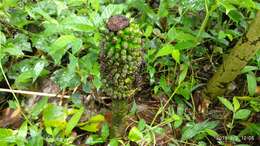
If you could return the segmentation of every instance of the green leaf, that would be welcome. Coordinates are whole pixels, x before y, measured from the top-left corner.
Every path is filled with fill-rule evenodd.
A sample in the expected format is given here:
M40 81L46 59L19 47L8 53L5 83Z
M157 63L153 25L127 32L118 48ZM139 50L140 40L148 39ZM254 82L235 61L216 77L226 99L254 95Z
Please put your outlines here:
M140 119L138 123L138 129L141 131L145 129L146 125L146 123L144 119Z
M15 35L14 39L9 42L12 43L14 46L13 47L18 50L24 51L28 51L31 52L32 50L30 42L27 41L29 40L28 36L27 36L24 34L17 33L19 34Z
M158 23L157 22L159 19L159 17L155 14L153 10L145 1L141 0L132 0L127 3L129 8L135 8L139 10L140 12L146 16L148 16L154 23Z
M117 139L111 139L108 145L109 146L119 146L119 143Z
M19 139L24 139L24 141L27 135L28 128L27 127L27 122L26 121L24 122L23 123L19 129L18 132L17 137L19 137Z
M91 6L95 11L99 11L100 7L99 1L93 0L89 0L89 2Z
M225 138L229 141L234 142L241 142L240 138L236 135L229 135Z
M160 86L163 90L164 92L168 94L169 92L170 94L171 88L171 87L167 81L166 80L165 76L161 76L160 81Z
M68 0L66 1L69 6L81 6L87 3L87 0Z
M194 83L190 82L186 82L188 81L184 82L181 82L180 86L177 92L177 93L181 95L187 100L189 100L191 98L192 88L194 87Z
M24 55L24 54L21 49L15 46L15 44L10 43L6 44L6 46L0 49L3 49L3 52L7 53L14 56L19 56Z
M34 71L33 74L34 72L33 77L33 82L36 81L37 78L39 77L43 70L45 66L45 61L43 60L38 61L35 65L33 71Z
M174 48L171 44L165 44L157 53L155 57L155 59L159 57L164 56L171 54Z
M41 113L46 105L47 105L48 101L48 97L44 96L46 97L44 97L33 106L31 110L31 116L35 118Z
M82 47L83 42L82 41L81 39L76 39L72 44L72 54L75 54L79 52Z
M213 129L217 126L218 122L214 121L208 122L209 121L205 121L203 122L191 125L187 125L184 129L182 133L182 135L181 139L183 140L187 140L192 138L198 134L202 132L205 132L206 129Z
M27 146L43 146L44 142L43 143L43 138L40 134L36 136L34 136L30 139L29 140Z
M31 22L26 18L28 16L26 12L22 9L21 8L19 9L15 8L15 11L11 11L13 12L8 14L10 14L9 17L10 17L9 19L9 23L13 26L18 27L16 28L21 28L27 24Z
M93 25L93 23L91 23L87 17L83 16L78 16L74 14L70 14L69 16L63 19L60 23L60 26L61 24L63 30L76 31L85 32L89 33L94 31L96 29Z
M239 11L237 10L233 10L229 12L228 15L231 19L237 23L243 20L244 18L243 14Z
M179 29L177 29L174 27L173 27L168 31L167 36L168 40L171 41L176 41L176 40L180 42L184 41L185 42L190 42L188 41L192 42L195 42L196 38L195 36L189 33L187 33Z
M98 91L102 85L101 79L100 76L94 76L93 84L96 88Z
M128 139L131 141L136 142L142 139L143 137L143 133L136 127L132 127L128 135Z
M80 123L79 126L81 126L80 129L91 132L97 132L101 127L102 122L106 121L105 120L105 117L102 115L97 115L93 117L88 120L88 121L84 123Z
M53 135L53 131L51 127L46 127L45 130L47 134L52 135Z
M237 98L235 97L233 97L233 98L234 112L235 112L240 108L240 104Z
M130 115L135 115L138 109L137 110L137 105L135 101L133 101L129 114Z
M37 125L34 125L29 127L30 133L31 138L29 138L28 143L26 146L43 146L43 137L41 135L41 130L38 129Z
M55 64L59 64L62 57L70 47L72 47L73 53L77 53L81 47L82 43L80 39L77 38L73 35L65 35L61 36L56 40L52 44L49 49L48 53L51 55L55 62Z
M105 20L112 16L113 15L117 15L122 13L127 8L126 5L122 4L109 4L109 5L105 7L102 11L101 18Z
M241 73L245 73L256 70L260 69L256 66L245 66L241 71Z
M247 74L247 82L249 95L252 96L255 94L257 84L255 75L251 72Z
M163 0L159 2L161 3L160 4L158 14L160 17L166 17L167 16L169 12L168 11L168 1L167 0Z
M0 45L7 43L6 42L6 38L3 32L0 31Z
M31 52L32 50L31 45L28 41L29 37L23 34L19 33L15 35L13 39L8 39L8 41L6 41L5 46L6 47L1 47L2 51L11 55L18 56L23 55L23 51L26 51ZM1 40L1 35L0 38ZM5 40L4 38L3 40Z
M219 3L221 4L219 5L222 5L226 10L226 14L227 16L229 12L233 10L236 10L236 7L235 7L231 4L229 2L225 2L223 1Z
M148 27L147 25L144 35L146 37L148 37L152 34L153 30L153 26L149 25Z
M221 102L221 103L225 105L225 107L229 109L230 111L234 111L234 109L232 103L225 98L223 97L218 97L218 98Z
M178 79L178 84L182 84L180 83L183 82L187 74L188 69L188 65L187 64L183 64L181 67L181 72Z
M16 142L16 136L14 131L10 129L2 128L0 128L0 144L4 144L8 146L8 143L12 143Z
M58 106L54 104L48 104L48 106L44 109L43 113L43 117L44 125L47 127L62 127L62 128L66 126L66 118L67 116L65 112L63 107L62 106Z
M101 136L104 141L106 141L107 137L108 139L109 133L109 127L108 123L104 123L101 130Z
M216 137L220 135L215 131L211 129L206 129L203 131L207 132L207 134L213 137Z
M88 123L90 124L86 124L85 126L79 128L85 131L91 132L95 132L99 131L101 123Z
M103 140L103 139L97 135L90 135L87 139L85 143L85 144L92 145L100 144L106 142L104 141Z
M178 119L174 121L174 126L173 124L174 128L179 128L183 122L183 117L180 117L179 115L179 119Z
M101 122L105 121L105 117L102 115L98 114L98 115L91 117L90 120L86 121L89 123L94 122Z
M254 136L259 136L260 134L260 124L259 123L255 124L253 123L249 123L244 130L241 131L238 136L252 135L251 139L252 138L254 138Z
M73 105L74 106L80 108L83 106L83 102L82 104L83 100L82 102L80 93L75 93L70 96L70 101L72 101Z
M19 129L16 137L16 144L19 146L24 146L27 140L26 139L28 129L27 126L27 122L23 122L23 123Z
M81 107L71 118L67 124L65 131L65 135L69 136L68 135L70 134L74 127L76 127L76 126L78 123L84 111L84 107Z
M255 2L252 0L227 0L228 2L228 3L236 5L240 7L249 9L252 8L256 8ZM223 1L225 0L221 0Z
M67 9L69 8L67 7L66 3L58 1L54 1L54 2L56 5L56 7L57 15L60 16L62 11L66 10Z
M160 127L156 127L152 129L152 132L155 134L161 135L165 134L165 129L164 129Z
M47 74L49 72L43 68L46 66L47 66L48 62L44 59L36 57L32 57L29 59L25 59L13 65L12 66L11 70L8 73L9 78L11 78L15 80L15 86L16 84L17 88L24 89L32 84L39 76L43 76Z
M20 88L25 88L23 86L26 84L28 84L32 82L33 78L33 72L29 71L27 71L22 73L16 78L15 83L15 85Z
M58 84L61 89L64 89L68 87L70 88L74 88L79 85L80 85L80 77L75 73L75 69L74 71L70 71L69 68L64 68L66 69L60 69L55 71L52 76L51 78L54 82Z
M183 50L190 49L196 47L196 43L192 41L180 41L182 42L178 42L175 46L174 45L175 49L179 50Z
M176 49L173 49L172 52L172 56L174 60L178 63L180 63L180 51Z
M257 112L260 112L260 98L258 97L257 98L253 98L253 99L249 101L251 102L249 102L251 107Z
M6 9L10 7L16 7L18 3L17 1L19 0L3 0L2 3L4 8L6 8Z
M246 109L241 109L236 112L234 117L236 118L234 119L243 119L241 120L246 119L250 116L251 112L250 110Z

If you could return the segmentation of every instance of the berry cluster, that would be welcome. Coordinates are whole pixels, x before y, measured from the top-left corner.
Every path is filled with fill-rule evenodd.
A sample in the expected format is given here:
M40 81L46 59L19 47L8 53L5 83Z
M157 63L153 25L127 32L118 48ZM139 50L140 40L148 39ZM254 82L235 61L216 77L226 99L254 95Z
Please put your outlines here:
M141 33L137 24L131 23L129 26L123 29L116 32L111 32L107 35L106 42L104 48L104 53L103 62L101 65L102 71L101 71L103 86L102 91L107 95L113 98L120 99L124 99L133 96L137 86L133 84L135 83L135 78L138 73L140 64L142 61L142 46Z

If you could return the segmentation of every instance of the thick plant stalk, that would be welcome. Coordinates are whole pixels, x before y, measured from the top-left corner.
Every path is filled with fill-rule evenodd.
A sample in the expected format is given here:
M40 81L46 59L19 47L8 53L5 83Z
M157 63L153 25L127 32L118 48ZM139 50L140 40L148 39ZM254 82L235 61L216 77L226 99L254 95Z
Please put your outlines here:
M112 102L112 124L111 133L111 137L122 137L125 131L125 124L124 119L128 112L128 103L126 99L120 99L122 100L116 99L115 98Z
M127 17L120 15L110 17L107 23L107 28L109 29L109 33L107 33L104 45L100 55L101 73L102 80L103 84L102 91L105 95L112 98L112 118L111 137L120 137L124 135L125 128L125 123L124 119L128 112L128 101L133 97L135 93L139 88L136 83L139 71L139 67L142 61L142 47L141 32L138 25L129 21Z
M208 97L212 98L223 95L225 94L228 88L228 86L240 73L241 69L243 69L251 58L253 57L258 50L260 50L260 11L258 11L255 19L250 26L248 31L246 35L239 41L231 51L229 55L224 59L223 64L219 67L217 71L209 81L205 90L204 91L204 97Z

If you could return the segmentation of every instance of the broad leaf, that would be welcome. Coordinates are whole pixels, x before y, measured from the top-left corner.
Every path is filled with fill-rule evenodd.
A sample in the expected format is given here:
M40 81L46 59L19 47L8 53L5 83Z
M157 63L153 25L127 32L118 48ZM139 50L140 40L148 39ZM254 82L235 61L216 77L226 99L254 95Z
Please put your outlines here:
M16 141L16 139L15 132L13 130L4 128L0 128L0 144L7 145L9 144L7 143L12 143Z
M48 53L51 55L55 62L55 64L59 64L62 57L71 46L73 50L73 53L77 53L81 47L81 40L72 35L62 35L64 36L60 36L55 42L53 42L49 49Z
M126 5L122 4L109 4L109 5L105 7L102 11L101 18L105 20L106 20L113 15L117 15L122 13L127 8Z
M218 122L214 121L208 122L209 121L205 121L203 122L191 125L187 125L183 131L182 134L182 138L180 139L185 140L187 140L192 138L198 134L202 132L205 132L206 129L213 129L217 126Z
M141 131L145 129L146 125L146 123L144 119L140 119L138 123L138 129L141 130Z
M89 145L93 145L100 144L105 142L102 138L97 135L90 135L87 139L85 143L85 144Z
M143 137L143 135L141 131L136 127L132 127L128 135L128 139L131 141L136 142L142 139Z
M35 118L41 113L46 105L47 105L48 101L48 97L44 96L46 97L44 97L39 101L35 104L31 110L31 116Z
M108 138L109 134L109 127L108 123L104 123L101 130L101 136L104 141Z
M105 120L105 117L102 115L97 115L95 116L90 118L87 122L83 123L80 123L79 126L81 126L80 129L91 132L96 132L100 129L102 124Z
M156 58L163 56L167 56L166 55L172 54L172 52L174 48L171 44L165 44L157 53L155 57Z
M27 122L23 122L23 123L19 129L17 135L16 143L19 145L24 145L25 141L26 141L27 131L28 131Z
M119 143L117 139L111 139L109 142L108 146L119 146Z
M249 95L252 96L255 94L257 84L255 75L251 72L247 74L247 82Z
M182 84L180 83L183 82L187 74L188 69L188 65L187 64L183 64L181 67L181 72L178 79L178 84Z
M229 109L230 111L234 111L234 108L231 102L226 99L227 98L222 97L218 97L218 98L221 102L221 103L225 105L225 107Z
M250 110L246 109L242 109L238 110L235 114L235 119L246 119L250 116L251 112Z
M181 42L184 41L190 41L195 42L196 38L196 37L189 33L187 33L181 30L177 29L174 27L173 27L168 31L167 35L167 39L168 37L169 41L176 41L176 40Z
M172 52L172 56L174 60L178 63L180 63L180 51L176 49L173 49Z
M7 43L6 42L6 38L3 32L0 31L0 45L3 44Z
M84 111L84 109L82 106L71 118L67 124L65 131L65 135L69 135L73 129L78 123Z
M61 106L59 106L54 104L50 104L44 109L43 114L43 121L45 126L48 127L62 127L66 126L66 118L67 116L65 112L63 107Z
M235 97L233 97L233 98L234 112L235 112L240 108L240 104L237 98Z

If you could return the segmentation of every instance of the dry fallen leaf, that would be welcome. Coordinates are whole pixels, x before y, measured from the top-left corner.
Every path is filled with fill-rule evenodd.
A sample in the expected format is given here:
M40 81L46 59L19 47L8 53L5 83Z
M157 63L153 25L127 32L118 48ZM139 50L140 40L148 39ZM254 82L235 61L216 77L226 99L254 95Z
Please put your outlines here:
M4 128L6 127L19 128L22 123L22 119L21 110L20 108L14 109L16 110L9 108L7 108L1 111L1 113L0 117L1 117L0 123L0 127Z

